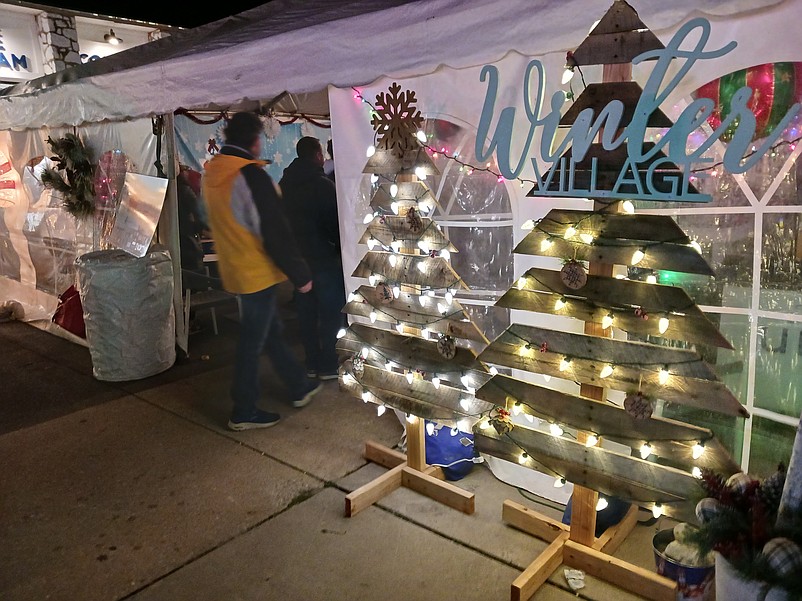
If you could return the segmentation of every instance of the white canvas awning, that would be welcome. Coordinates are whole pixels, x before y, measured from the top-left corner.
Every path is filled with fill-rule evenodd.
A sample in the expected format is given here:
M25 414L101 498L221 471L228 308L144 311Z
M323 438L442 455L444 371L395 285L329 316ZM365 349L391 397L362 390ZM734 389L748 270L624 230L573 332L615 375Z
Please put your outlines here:
M0 129L13 130L135 118L167 113L180 109L233 108L241 104L268 103L287 90L296 111L318 114L327 86L346 87L367 84L382 76L405 77L430 73L442 64L458 68L494 62L510 52L533 56L574 48L587 35L587 15L604 15L611 0L357 0L275 0L252 10L45 77L9 88L0 95ZM632 3L633 8L647 10L650 27L656 33L696 13L718 18L779 3L783 0L675 0L669 3L643 5Z

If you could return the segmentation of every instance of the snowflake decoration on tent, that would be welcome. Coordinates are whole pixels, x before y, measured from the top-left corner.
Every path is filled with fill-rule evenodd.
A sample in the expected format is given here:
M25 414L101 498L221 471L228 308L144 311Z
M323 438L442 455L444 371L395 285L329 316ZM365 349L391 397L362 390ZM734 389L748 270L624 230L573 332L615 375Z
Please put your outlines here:
M415 92L410 90L401 92L401 86L394 82L389 89L389 93L382 92L377 94L375 112L371 120L371 124L379 137L376 147L390 152L402 158L405 152L416 149L419 145L415 136L424 122L420 112L415 106Z
M265 135L269 141L273 141L279 136L281 128L281 124L272 112L259 116L263 126Z

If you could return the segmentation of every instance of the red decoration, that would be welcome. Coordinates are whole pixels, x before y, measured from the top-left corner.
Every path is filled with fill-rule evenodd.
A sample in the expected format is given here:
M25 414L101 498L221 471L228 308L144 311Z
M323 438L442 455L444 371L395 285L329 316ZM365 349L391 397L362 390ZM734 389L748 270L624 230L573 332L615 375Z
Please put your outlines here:
M748 108L754 113L756 121L756 131L754 139L763 138L771 132L794 103L802 100L802 62L780 62L757 65L727 74L702 86L693 93L694 98L709 98L715 102L715 108L707 120L714 130L730 112L732 97L739 88L746 86L752 89L752 95L747 104ZM726 141L731 138L733 128L730 128L721 138Z

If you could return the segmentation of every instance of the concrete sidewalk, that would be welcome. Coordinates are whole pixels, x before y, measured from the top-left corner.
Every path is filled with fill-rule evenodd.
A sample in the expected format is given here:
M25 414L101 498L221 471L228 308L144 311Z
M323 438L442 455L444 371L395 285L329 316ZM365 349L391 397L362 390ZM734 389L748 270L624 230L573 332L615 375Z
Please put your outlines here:
M266 409L281 412L283 421L272 429L232 433L225 428L229 407L227 393L237 320L217 317L222 329L217 337L207 330L190 338L190 355L163 374L135 382L105 383L92 378L89 350L17 321L0 324L0 351L4 357L0 409L0 455L3 473L0 489L0 599L7 601L158 601L294 601L417 600L504 601L510 599L510 585L547 545L501 522L502 502L508 498L559 519L561 512L500 481L482 464L455 485L475 493L476 513L468 516L403 487L352 518L344 517L345 495L386 471L361 457L366 439L394 447L404 431L392 411L378 418L374 408L340 392L336 381L328 382L310 406L299 410L288 405L265 361ZM651 536L674 523L662 517L656 524L638 526L615 555L654 571ZM640 599L589 576L578 597L600 601ZM573 600L560 567L532 598L538 600Z

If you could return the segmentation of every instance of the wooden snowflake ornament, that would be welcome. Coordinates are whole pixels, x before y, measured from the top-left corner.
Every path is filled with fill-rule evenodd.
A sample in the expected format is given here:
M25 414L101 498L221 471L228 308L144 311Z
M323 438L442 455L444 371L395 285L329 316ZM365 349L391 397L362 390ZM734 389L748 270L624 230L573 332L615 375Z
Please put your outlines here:
M415 105L416 101L415 92L410 90L401 92L401 85L394 82L390 87L388 93L382 92L377 94L375 112L371 123L378 136L377 148L389 151L401 159L407 151L414 150L419 147L416 137L417 132L423 124L423 117Z
M447 335L442 335L437 341L437 350L441 356L448 360L453 359L456 354L456 342L454 338Z
M587 282L587 273L582 263L575 260L569 260L563 266L560 273L561 280L565 286L573 290L577 290L585 286Z
M385 305L390 303L393 301L394 297L392 290L390 286L384 282L380 282L376 284L374 289L376 300Z

